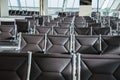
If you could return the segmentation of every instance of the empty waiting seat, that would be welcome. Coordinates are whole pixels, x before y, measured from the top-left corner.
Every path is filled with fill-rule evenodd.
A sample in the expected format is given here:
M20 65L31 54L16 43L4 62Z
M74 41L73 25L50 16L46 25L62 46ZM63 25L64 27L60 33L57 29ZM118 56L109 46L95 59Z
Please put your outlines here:
M28 74L28 54L24 54L12 53L0 53L0 79L3 80L27 80Z
M73 64L74 63L73 59L71 55L61 55L45 54L33 54L32 63L31 69L31 73L30 80L74 80L74 73L73 75L74 71Z
M45 39L44 35L28 34L21 34L21 38L20 42L21 40L20 45L20 52L22 52L22 53L30 51L34 53L39 52L43 52L44 50L45 43Z
M64 28L68 27L66 28L68 28L72 25L69 23L58 23L59 27Z
M75 36L75 44L73 45L74 49L74 52L82 54L100 54L100 43L99 36L87 36L83 35L85 36Z
M54 27L53 30L53 35L70 35L70 28L68 28L70 27L66 28Z
M36 32L34 33L39 34L45 34L43 35L48 34L48 35L52 34L52 28L50 27L46 27L36 26Z
M73 18L74 17L65 17L63 21L63 22L70 23L72 22Z
M29 31L29 26L30 28L28 21L24 19L16 19L17 30L18 34L19 32L28 33Z
M90 24L89 22L88 27L104 27L100 25L102 24L100 23L92 23Z
M56 27L57 25L57 23L51 22L53 23L49 22L45 22L45 24L44 22L45 26L52 27Z
M101 41L102 54L110 54L115 55L116 54L120 54L120 36L102 36Z
M97 27L93 27L92 30L92 35L110 35L110 27L103 27L105 28Z
M91 35L92 34L91 29L92 28L74 28L75 32L75 35Z
M78 72L78 77L79 79L77 80L119 80L120 78L119 73L120 75L120 65L119 67L120 63L120 56L113 56L109 55L105 56L104 54L104 56L94 55L82 55L80 60L79 58L79 60L80 63L77 65L79 66L77 70L81 70L79 71Z
M15 26L13 25L1 25L0 28L0 40L13 40L15 37Z
M1 21L1 25L14 25L15 24L14 21Z
M70 54L70 46L71 48L70 40L70 36L66 36L60 35L59 36L55 35L48 35L47 37L46 50L46 54Z
M87 23L82 22L78 22L74 24L76 28L82 28L87 27Z

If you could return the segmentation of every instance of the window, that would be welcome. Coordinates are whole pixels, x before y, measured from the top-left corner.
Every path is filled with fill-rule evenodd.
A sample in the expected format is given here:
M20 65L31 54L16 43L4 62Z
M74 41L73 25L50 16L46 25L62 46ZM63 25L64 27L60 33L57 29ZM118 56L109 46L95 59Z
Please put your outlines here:
M79 0L68 0L67 3L67 8L79 8Z
M63 5L63 0L48 0L48 7L62 7Z
M9 0L10 4L9 2L9 6L11 3L11 6L18 6L18 4L17 0Z

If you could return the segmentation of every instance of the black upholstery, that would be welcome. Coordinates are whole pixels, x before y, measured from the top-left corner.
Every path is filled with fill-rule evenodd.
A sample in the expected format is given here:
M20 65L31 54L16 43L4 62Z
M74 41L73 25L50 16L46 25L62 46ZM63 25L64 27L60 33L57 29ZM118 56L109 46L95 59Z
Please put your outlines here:
M78 28L88 27L86 25L86 23L81 22L77 22L76 24L75 22L75 27Z
M63 21L63 22L67 23L71 23L73 19L73 17L65 17Z
M37 26L36 29L36 34L45 34L43 35L48 34L48 35L52 34L52 28L50 27L45 27Z
M15 36L15 26L13 25L1 25L0 28L0 40L10 40L15 38L12 36Z
M117 28L117 20L110 20L110 25L112 29L112 30L116 30Z
M21 40L21 45L20 52L29 52L27 51L36 52L43 52L43 51L45 44L45 39L44 35L40 35L30 34L22 34L21 37L22 37Z
M75 30L75 35L91 35L91 28L74 28Z
M93 27L92 30L93 33L91 34L96 35L101 35L99 34L104 35L109 35L110 33L110 27L103 27L105 28L97 27Z
M55 27L53 29L53 35L70 35L70 29L69 28L65 28Z
M66 17L66 14L64 12L60 12L59 11L58 16L62 17Z
M39 17L38 19L38 23L39 25L43 25L43 21L44 21L43 17Z
M81 68L81 75L77 75L82 77L78 80L119 80L120 78L119 73L120 75L120 56L114 56L116 55L112 56L110 55L106 56L92 55L82 55L81 58L81 66L80 64Z
M29 25L28 21L27 21L23 19L16 19L17 30L18 34L20 32L24 33L28 33L29 32L29 28L28 23Z
M1 25L14 25L14 21L1 21Z
M72 80L72 74L73 76L72 71L73 71L72 68L72 56L70 55L61 55L45 54L41 55L43 54L33 54L32 63L31 69L31 73L30 80Z
M102 23L94 23L88 26L92 27L102 27L101 24Z
M70 36L66 36L60 35L59 36L55 35L48 35L47 38L46 49L46 53L51 54L70 54Z
M28 62L27 59L28 61L27 54L23 54L13 53L15 54L11 53L0 53L0 80L27 80L27 76L28 72L27 74L28 68Z
M58 23L59 27L66 28L64 27L68 27L68 28L72 25L69 23Z
M102 42L101 40L102 46L101 45L102 49L102 54L111 54L115 55L116 54L120 54L120 36L102 36Z
M100 49L99 36L87 36L83 35L85 36L75 36L75 43L74 48L75 46L75 51L76 53L85 54L100 54Z
M51 22L53 23L49 22L45 22L45 26L52 27L56 27L57 25L56 21L55 23L53 22Z

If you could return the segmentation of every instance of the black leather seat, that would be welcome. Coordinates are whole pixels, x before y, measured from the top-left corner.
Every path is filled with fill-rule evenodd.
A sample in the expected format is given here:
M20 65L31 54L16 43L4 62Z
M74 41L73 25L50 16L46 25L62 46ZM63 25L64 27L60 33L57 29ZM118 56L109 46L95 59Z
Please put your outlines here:
M70 40L70 36L58 35L60 36L54 35L48 35L47 37L46 50L46 54L70 54L70 46L71 48Z
M27 20L23 19L16 19L17 30L18 34L20 32L24 33L28 33L29 31L29 24Z
M74 49L76 50L73 50L77 53L84 54L100 54L101 53L100 48L100 43L99 36L89 36L85 35L87 36L83 35L85 36L75 36L75 40Z
M108 54L106 55L110 54L115 55L116 54L120 54L120 36L102 36L101 44L103 45L101 45L102 49L102 54Z
M70 28L68 27L69 28L65 28L61 27L63 28L59 27L54 27L53 30L53 35L70 35Z
M0 80L27 80L28 72L28 54L24 54L12 53L0 53Z
M58 23L59 27L64 28L68 28L72 25L69 23Z
M15 24L14 21L1 21L1 25L14 25Z
M75 27L78 28L82 28L87 27L87 23L81 22L78 22L74 23Z
M45 22L45 26L52 27L56 27L57 25L56 21L55 23L53 22Z
M44 34L45 35L46 34L51 35L52 33L52 28L50 27L46 27L36 26L36 32L34 33L39 34Z
M72 63L73 65L72 56L70 55L61 55L45 54L33 54L32 63L31 69L31 73L30 80L73 80L73 68Z
M30 51L34 53L38 52L42 52L43 53L44 52L45 40L45 36L44 35L30 34L21 34L21 41L20 48L20 52L23 53Z
M110 35L110 27L103 27L105 28L97 27L93 27L92 30L92 35Z
M5 40L3 41L8 40L14 40L15 38L15 26L13 25L1 25L0 28L0 40Z
M106 55L102 56L98 55L82 55L81 57L80 64L78 64L80 71L78 71L79 76L78 74L79 77L80 75L79 80L119 80L120 78L119 73L120 75L120 65L119 67L120 63L120 56L107 55L106 57Z
M74 28L75 32L75 35L91 35L92 34L91 29L92 28Z

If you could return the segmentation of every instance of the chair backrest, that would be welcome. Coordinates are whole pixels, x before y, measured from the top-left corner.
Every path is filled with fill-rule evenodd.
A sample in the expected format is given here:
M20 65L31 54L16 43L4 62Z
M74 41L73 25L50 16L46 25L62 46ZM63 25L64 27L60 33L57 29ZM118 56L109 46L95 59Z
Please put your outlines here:
M57 25L57 23L52 23L54 22L50 23L52 22L45 22L45 26L52 27L58 26Z
M43 25L44 20L43 17L38 17L38 23L39 25Z
M58 27L54 27L53 30L53 35L70 35L70 28L64 28Z
M114 54L112 55L116 54L120 54L120 36L102 36L101 40L102 38L101 42L102 52L102 54Z
M91 33L91 28L74 28L75 32L75 35L91 35L92 31Z
M70 55L60 55L44 54L33 54L32 63L31 69L31 73L30 80L73 80L73 68L72 64L73 64L72 56Z
M44 34L45 35L46 34L51 35L52 33L52 28L50 27L46 27L36 26L36 32L34 33L39 34Z
M43 52L44 51L45 41L45 36L44 35L30 34L21 34L21 39L20 48L20 52L26 52L30 51L34 53L37 52Z
M46 53L50 54L54 53L52 54L70 54L70 48L71 44L70 43L70 36L66 36L60 35L59 36L55 35L48 35L47 38L46 49Z
M83 35L85 36L75 36L75 44L73 45L75 50L73 50L77 53L84 54L100 54L100 43L99 36L87 36Z
M14 25L14 21L1 21L1 25Z
M93 27L92 30L92 35L109 35L110 33L110 27L103 27L105 28L97 27Z
M14 39L13 36L15 36L15 26L13 25L1 25L0 28L0 40L7 40Z
M69 23L58 23L59 27L64 28L68 28L72 25Z
M87 27L87 25L86 27L87 23L81 22L77 23L79 22L75 22L75 24L74 24L76 28L82 28Z
M94 23L88 26L95 27L102 27L101 24L102 23Z
M24 54L12 53L0 53L0 66L1 64L0 69L0 79L3 80L10 80L8 79L13 80L27 80L28 70L28 54Z
M24 33L28 33L29 31L29 25L28 21L24 19L19 19L21 20L16 20L17 30L18 34L20 32Z
M65 17L63 21L64 22L65 22L68 23L66 22L71 23L73 19L73 17Z
M120 75L120 65L119 67L120 63L120 56L115 56L115 55L113 56L109 55L105 56L93 55L82 55L80 60L80 64L77 66L81 66L80 69L80 71L78 71L78 75L79 73L82 74L77 76L80 76L78 80L119 80L120 78L119 73Z

